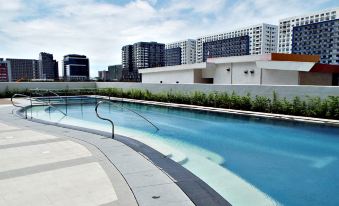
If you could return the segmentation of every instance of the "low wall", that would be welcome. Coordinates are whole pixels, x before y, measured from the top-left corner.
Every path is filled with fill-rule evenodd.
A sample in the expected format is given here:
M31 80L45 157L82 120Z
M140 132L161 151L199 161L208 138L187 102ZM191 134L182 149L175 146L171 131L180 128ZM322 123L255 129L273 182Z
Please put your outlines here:
M134 89L146 89L152 92L157 93L165 91L182 92L187 92L200 91L204 92L223 91L230 93L235 92L239 95L245 95L249 92L253 96L258 95L263 96L272 97L273 91L276 91L279 97L285 97L289 99L298 96L302 98L308 96L318 96L322 98L329 96L339 96L339 87L331 86L283 86L261 85L226 85L204 84L156 84L138 83L116 82L24 82L20 83L10 82L0 82L0 93L5 92L7 88L10 91L14 90L35 89L35 88L44 89L88 88L111 88Z
M322 98L329 96L339 96L339 87L331 86L292 86L288 85L284 86L260 85L225 85L203 84L157 84L137 83L115 82L97 82L97 88L109 88L138 89L146 89L152 92L156 93L164 91L193 92L192 91L212 92L215 91L225 91L230 93L235 92L239 95L245 95L249 92L253 96L257 95L271 97L274 90L281 98L284 97L290 99L296 96L303 98L307 96L318 96Z
M7 88L10 91L16 90L33 89L39 88L40 89L57 89L76 88L96 88L96 83L94 82L0 82L0 93L5 92Z

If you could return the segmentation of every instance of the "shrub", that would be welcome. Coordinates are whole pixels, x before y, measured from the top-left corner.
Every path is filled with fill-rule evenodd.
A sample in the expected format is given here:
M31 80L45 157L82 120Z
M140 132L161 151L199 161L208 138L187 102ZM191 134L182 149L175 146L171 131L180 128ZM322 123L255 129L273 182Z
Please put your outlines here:
M114 97L139 99L146 100L164 102L170 102L184 104L189 104L234 109L251 110L261 112L268 112L293 115L298 115L315 117L326 118L339 119L339 96L330 96L327 98L322 99L318 97L306 97L304 100L299 97L294 97L291 101L285 98L279 99L278 95L274 90L272 98L257 95L253 99L249 93L244 96L237 95L234 91L230 94L226 92L215 92L205 93L198 91L192 93L176 92L171 91L167 92L153 93L148 90L133 89L125 90L118 88L113 88L90 90L82 90L68 89L55 91L60 95L78 95L79 93L90 95L96 94ZM17 93L28 95L31 95L31 91L27 89L23 90L10 90L6 88L5 92L0 95L0 97L10 97Z
M254 100L253 101L252 110L260 112L270 112L271 110L271 102L269 98L264 96L260 96L256 95Z

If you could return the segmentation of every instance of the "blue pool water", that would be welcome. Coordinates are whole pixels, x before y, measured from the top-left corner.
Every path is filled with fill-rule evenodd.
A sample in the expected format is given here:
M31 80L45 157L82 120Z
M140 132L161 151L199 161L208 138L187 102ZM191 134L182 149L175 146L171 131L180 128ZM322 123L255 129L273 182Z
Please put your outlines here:
M140 136L139 140L144 141L162 152L174 155L177 161L202 179L234 205L305 205L309 206L324 205L339 205L339 128L329 127L312 124L297 123L216 113L195 111L130 103L124 103L124 106L134 110L145 116L160 128L158 132L144 120L132 113L112 105L104 104L99 107L99 113L113 120L120 134ZM32 108L32 116L38 118L100 129L100 125L109 131L109 124L97 118L94 111L95 104L67 105L67 117L63 118L61 114L45 107L40 106ZM65 106L59 105L60 110L66 111Z

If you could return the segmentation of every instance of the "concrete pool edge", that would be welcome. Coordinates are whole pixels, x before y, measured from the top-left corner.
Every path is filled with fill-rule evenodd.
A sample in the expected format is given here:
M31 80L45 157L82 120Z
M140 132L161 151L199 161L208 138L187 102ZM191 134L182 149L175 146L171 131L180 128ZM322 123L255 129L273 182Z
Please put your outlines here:
M202 206L206 205L213 206L221 205L230 206L231 204L212 188L206 183L178 163L167 157L151 147L139 141L132 138L120 135L115 135L115 140L119 141L132 149L158 168L162 172L170 178L174 184L178 186L196 206ZM34 118L28 118L26 120L38 123L55 126L59 127L98 135L102 136L106 138L111 138L111 133L101 131L87 128L70 125L62 124ZM24 113L21 111L29 107L29 105L23 109L20 109L15 112L15 114L25 119ZM94 142L89 143L96 147L105 155L107 155L99 148L104 145L96 145L94 140ZM129 188L133 191L134 193L133 188ZM123 173L120 174L125 177Z
M242 110L226 109L222 108L210 107L194 105L183 104L173 103L162 102L143 100L124 98L113 97L101 96L90 96L90 95L86 97L94 97L100 99L119 101L143 104L159 106L176 108L187 109L210 112L230 114L253 117L272 119L284 121L302 122L312 124L323 125L330 126L339 127L339 120L309 117L279 114L249 111Z

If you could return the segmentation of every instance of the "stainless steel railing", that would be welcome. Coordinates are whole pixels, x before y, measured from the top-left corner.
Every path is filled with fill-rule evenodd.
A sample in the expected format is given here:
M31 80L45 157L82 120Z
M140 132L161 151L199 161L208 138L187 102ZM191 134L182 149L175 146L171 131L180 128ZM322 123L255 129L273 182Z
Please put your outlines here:
M96 105L95 110L97 117L102 120L110 122L112 127L112 139L114 139L114 125L113 121L107 118L101 117L98 112L97 110L98 110L99 105L105 102L109 102L107 101L99 101Z
M40 91L46 91L48 93L52 94L57 97L57 98L61 100L65 103L66 103L65 99L63 98L55 92L52 91L48 89L40 89L36 88L38 89L33 89L29 90L32 92L33 90L35 93L40 95L43 96Z
M13 100L16 97L24 97L30 101L30 105L32 109L33 104L32 100L39 102L41 102L49 106L50 107L51 107L60 112L64 115L67 116L67 114L63 112L63 111L58 108L54 106L50 103L42 100L40 99L34 98L30 96L22 94L14 94L11 98L11 102L13 106L18 107L23 109L26 107L19 105L15 104ZM27 120L27 111L25 108L25 117Z
M105 103L113 104L115 106L119 107L123 109L126 109L131 112L137 115L152 125L156 130L157 131L160 129L153 123L145 117L139 113L122 105L117 104L111 101L103 100L101 101L100 101L96 104L95 111L98 118L103 120L108 121L111 123L112 127L112 138L114 138L114 124L112 120L105 118L104 118L99 115L97 110L100 104Z

